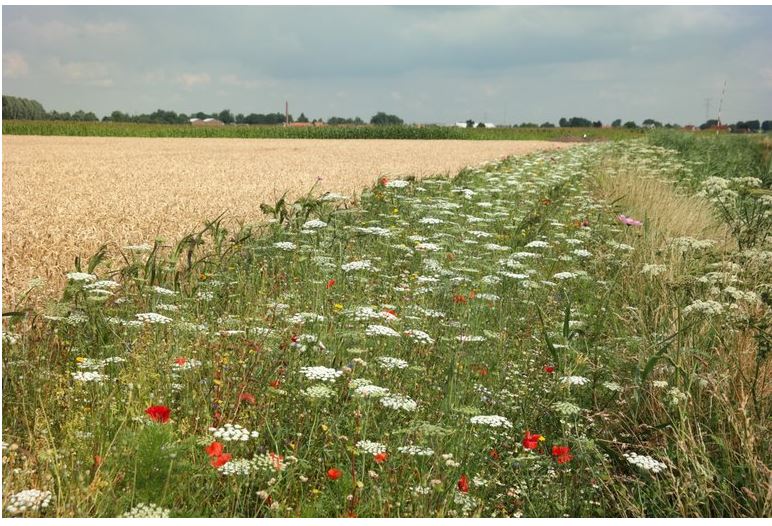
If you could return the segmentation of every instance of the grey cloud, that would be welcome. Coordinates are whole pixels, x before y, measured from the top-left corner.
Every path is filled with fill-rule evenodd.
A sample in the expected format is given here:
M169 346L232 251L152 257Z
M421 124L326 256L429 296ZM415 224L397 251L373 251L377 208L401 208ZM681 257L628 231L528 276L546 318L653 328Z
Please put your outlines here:
M411 7L24 7L4 6L3 45L28 63L28 74L4 56L5 92L38 98L45 106L60 109L88 108L104 114L116 109L145 112L162 107L184 112L228 107L235 111L280 111L286 98L295 110L310 116L357 115L367 118L378 110L396 112L409 121L442 122L484 117L499 122L550 120L577 114L609 121L616 117L694 122L704 120L704 97L718 98L724 78L729 84L725 118L768 118L772 110L769 63L772 11L769 7ZM42 65L60 63L59 73Z

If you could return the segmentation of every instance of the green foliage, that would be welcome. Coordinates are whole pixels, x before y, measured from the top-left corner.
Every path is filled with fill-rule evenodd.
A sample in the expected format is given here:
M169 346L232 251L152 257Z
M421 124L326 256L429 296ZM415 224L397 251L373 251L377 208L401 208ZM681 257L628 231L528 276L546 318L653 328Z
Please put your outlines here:
M46 111L38 101L24 98L2 95L2 114L3 120L37 120L46 118Z
M280 124L284 122L284 115L279 113L266 116L252 114L244 117L244 123L250 126L195 127L188 124L180 125L145 124L121 122L104 122L100 123L49 121L3 121L3 133L14 135L131 137L267 138L320 139L400 139L423 140L558 140L586 138L593 140L621 140L642 135L642 130L609 129L605 128L560 128L550 127L528 128L465 128L438 126L386 126L376 125L302 127L298 128L266 125L253 125L260 121L267 120Z
M399 126L403 124L403 120L395 115L386 114L385 112L378 112L370 119L370 124L378 126Z
M61 302L40 315L4 320L3 387L4 492L14 493L30 486L55 490L51 516L116 516L144 501L170 510L173 516L253 517L432 516L768 516L769 380L768 266L763 251L679 253L656 245L654 227L623 227L616 219L620 205L592 197L592 182L612 158L637 159L643 176L669 177L679 170L675 151L656 158L650 145L640 142L590 145L508 160L461 172L457 177L413 180L403 185L376 185L364 192L357 207L327 201L312 188L302 199L261 206L274 219L230 234L218 217L173 245L158 240L149 251L125 255L125 266L106 267L101 250L86 269L117 281L109 296L96 300L92 284L73 280ZM224 450L250 472L228 475L217 471L206 451L216 429L227 422L258 432L244 441L221 439ZM414 409L389 407L380 400L359 395L355 380L415 399ZM329 382L312 381L301 371L308 366L328 366L340 374ZM666 466L660 474L633 465L624 454L648 455ZM390 456L381 462L356 444L363 440L384 442ZM171 408L169 423L151 422L143 410L159 403ZM713 315L684 311L708 296L723 306ZM168 313L168 321L138 323L138 313ZM367 334L375 323L393 327L395 337ZM525 450L524 432L542 434L534 449ZM651 275L642 270L649 263L663 263L668 272ZM284 470L262 462L273 453L283 456ZM86 369L100 374L99 382L74 379ZM302 228L310 217L327 223L318 231ZM570 458L559 459L552 447L570 447ZM405 367L385 367L383 358L406 362ZM378 270L350 267L367 259ZM376 318L353 315L367 305ZM462 476L469 479L468 494L458 490ZM314 386L331 398L309 396ZM767 303L744 304L757 294ZM431 339L414 340L417 328ZM715 271L731 268L731 279Z

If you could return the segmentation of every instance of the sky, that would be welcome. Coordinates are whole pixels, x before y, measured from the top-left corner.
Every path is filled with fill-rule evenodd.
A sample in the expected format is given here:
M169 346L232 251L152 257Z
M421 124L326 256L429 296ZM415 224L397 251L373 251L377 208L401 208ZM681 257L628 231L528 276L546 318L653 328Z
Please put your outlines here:
M132 113L148 113L160 108L185 113L231 110L235 114L283 112L286 99L295 118L302 112L310 118L360 117L366 120L379 111L395 114L409 122L446 124L469 119L503 124L555 122L562 117L580 116L609 123L615 118L698 124L717 115L725 82L722 122L772 118L772 6L743 7L697 6L591 7L527 6L410 7L406 6L282 7L252 6L219 7L2 6L2 94L37 99L49 111L94 111L99 117L117 110Z

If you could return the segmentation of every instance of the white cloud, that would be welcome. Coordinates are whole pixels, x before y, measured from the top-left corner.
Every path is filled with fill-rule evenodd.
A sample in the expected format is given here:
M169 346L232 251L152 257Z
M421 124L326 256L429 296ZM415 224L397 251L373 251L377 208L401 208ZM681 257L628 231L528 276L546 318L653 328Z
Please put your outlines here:
M177 76L177 81L181 84L187 89L191 89L198 85L207 85L211 82L211 78L209 74L205 73L185 73Z
M255 88L261 85L263 83L259 80L241 79L238 75L232 74L227 74L220 77L220 82L225 85L230 86L242 88Z
M21 54L16 52L10 52L8 53L3 53L2 57L3 65L3 77L12 78L20 78L25 76L29 73L29 68L27 62Z
M111 73L112 66L106 62L94 61L84 61L62 62L60 59L56 58L50 61L50 68L56 76L60 78L65 83L85 86L110 87L114 84Z

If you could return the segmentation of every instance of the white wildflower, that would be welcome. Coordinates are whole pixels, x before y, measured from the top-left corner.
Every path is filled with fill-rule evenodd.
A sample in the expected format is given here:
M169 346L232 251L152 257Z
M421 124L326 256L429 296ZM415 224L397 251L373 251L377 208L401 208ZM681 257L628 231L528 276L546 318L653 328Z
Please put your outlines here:
M658 473L666 469L667 465L649 456L639 455L633 452L623 454L629 463L637 466L640 468L653 473Z
M247 441L251 438L257 438L260 434L256 431L251 431L237 424L226 423L223 427L217 428L209 427L209 431L215 438L226 442L233 441L239 441L243 442Z
M396 394L390 394L380 398L381 404L385 407L399 410L410 411L414 411L417 407L417 402L407 396Z
M396 331L388 327L381 325L368 325L365 332L367 336L377 336L396 337L400 337L400 334Z
M512 423L506 418L501 416L495 415L478 415L470 418L470 422L473 424L479 424L484 425L495 428L501 427L508 428L512 428Z
M312 367L301 367L300 372L309 380L319 380L327 382L333 382L344 373L338 370L321 366L314 366Z
M36 489L28 489L14 494L9 497L6 507L6 511L12 515L17 515L29 512L37 512L46 509L49 505L53 496L50 491L43 491Z
M119 518L169 518L171 510L163 508L154 504L149 504L139 503L129 511L121 515Z

